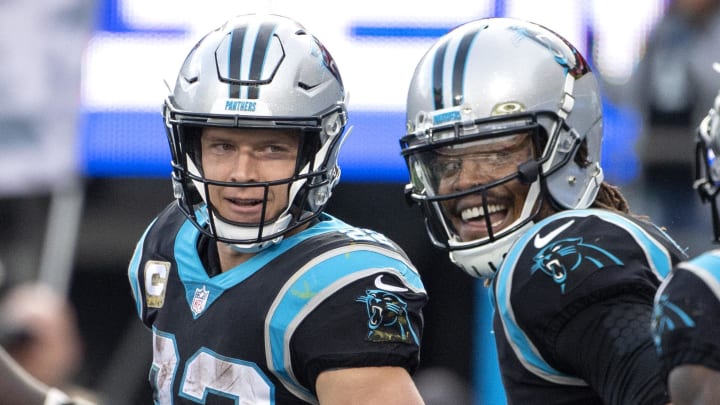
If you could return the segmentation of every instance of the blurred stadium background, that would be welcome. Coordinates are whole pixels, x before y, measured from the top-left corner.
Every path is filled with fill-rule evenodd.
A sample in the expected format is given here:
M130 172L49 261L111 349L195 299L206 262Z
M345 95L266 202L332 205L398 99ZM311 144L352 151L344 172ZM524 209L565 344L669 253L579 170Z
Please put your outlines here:
M171 200L169 154L159 108L187 51L205 33L232 15L251 12L273 12L298 19L327 46L337 62L350 95L350 119L354 129L341 154L342 179L327 211L353 223L383 231L406 249L423 275L431 300L427 308L421 372L441 370L451 379L422 379L427 390L448 396L466 388L473 404L502 404L503 395L496 369L486 288L452 267L444 253L435 251L427 239L418 210L406 208L402 189L407 177L397 141L404 132L403 104L414 66L434 39L464 21L487 16L509 16L529 19L552 28L578 46L601 79L605 95L605 142L603 160L607 180L622 187L636 212L649 214L695 253L709 247L710 225L687 212L698 209L688 181L686 194L666 196L678 210L655 210L656 200L645 193L640 181L640 166L634 146L642 130L641 116L630 102L626 90L644 50L648 35L668 7L669 0L479 0L472 2L460 0L399 2L372 0L346 2L275 0L244 2L225 0L43 0L24 13L18 10L32 1L10 0L0 3L0 50L14 45L13 66L4 58L0 65L0 73L11 71L0 80L0 258L4 265L3 284L7 286L40 278L68 294L76 309L85 350L84 363L76 382L101 394L111 404L148 403L149 397L147 378L151 350L149 336L135 316L125 271L134 245L149 221ZM55 25L30 24L16 16L37 16L63 22ZM21 41L23 32L43 32L37 42ZM50 63L47 55L54 55L65 63ZM38 84L38 77L48 77L46 87ZM29 130L33 122L44 124ZM36 45L45 44L41 54Z

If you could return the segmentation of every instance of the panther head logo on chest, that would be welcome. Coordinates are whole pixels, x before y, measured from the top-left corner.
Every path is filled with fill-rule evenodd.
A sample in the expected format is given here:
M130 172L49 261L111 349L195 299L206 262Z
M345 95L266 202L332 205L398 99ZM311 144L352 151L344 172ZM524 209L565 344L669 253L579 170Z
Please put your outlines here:
M565 292L566 284L570 274L582 266L591 266L591 268L598 269L607 266L624 264L618 258L609 252L597 246L584 243L582 238L568 238L553 242L543 248L534 256L531 271L533 274L539 270L552 278L554 282L560 285L563 293Z

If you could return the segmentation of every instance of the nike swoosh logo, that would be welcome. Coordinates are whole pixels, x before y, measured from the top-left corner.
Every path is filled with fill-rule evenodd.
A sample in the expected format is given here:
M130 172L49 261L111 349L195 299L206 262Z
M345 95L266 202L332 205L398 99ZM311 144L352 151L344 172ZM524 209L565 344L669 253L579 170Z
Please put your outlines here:
M407 288L385 284L382 280L383 275L382 274L378 276L377 276L375 280L374 279L375 286L376 288L387 291L392 292L405 292L409 290Z
M569 227L573 224L575 220L573 219L557 228L546 235L542 237L540 234L536 234L534 241L534 248L540 249L544 247L558 235Z

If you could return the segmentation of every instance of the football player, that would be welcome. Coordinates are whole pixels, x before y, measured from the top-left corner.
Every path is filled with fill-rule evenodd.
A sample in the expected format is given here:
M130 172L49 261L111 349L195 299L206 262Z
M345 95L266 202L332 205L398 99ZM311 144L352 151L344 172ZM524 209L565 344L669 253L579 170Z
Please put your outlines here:
M277 15L244 15L233 18L201 39L188 54L163 111L172 158L175 199L149 226L138 243L128 270L139 317L153 332L153 361L149 377L157 404L227 403L228 398L238 403L269 404L319 403L325 404L370 403L416 404L423 402L410 376L418 365L423 323L422 310L428 297L414 265L396 244L377 232L352 226L322 211L340 177L338 154L346 134L347 115L345 91L338 67L326 48L298 22Z
M598 83L585 59L572 44L551 30L531 22L507 18L487 18L463 24L437 40L418 63L407 94L407 133L400 141L411 179L406 188L408 198L422 207L429 236L435 245L448 251L451 260L469 275L489 280L494 308L494 329L500 369L509 404L663 404L669 402L649 328L654 294L663 277L685 253L657 226L631 214L627 202L617 187L604 182L600 160L603 121Z
M674 405L695 404L714 404L720 402L720 323L720 250L711 250L679 265L663 283L656 295L655 310L652 325L658 354L662 363L662 375L667 382ZM716 157L720 152L720 94L715 100L714 105L698 127L696 141L696 178L694 185L702 200L711 206L714 242L720 241L720 218L718 214L717 197L720 190L720 162Z

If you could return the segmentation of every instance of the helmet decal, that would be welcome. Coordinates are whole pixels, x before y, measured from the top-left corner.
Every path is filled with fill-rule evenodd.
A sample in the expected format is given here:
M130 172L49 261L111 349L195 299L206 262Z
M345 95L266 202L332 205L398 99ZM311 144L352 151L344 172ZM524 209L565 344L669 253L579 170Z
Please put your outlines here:
M264 22L258 25L251 24L241 27L227 34L220 44L216 53L217 62L220 80L230 83L228 97L233 98L240 98L255 99L259 98L260 85L270 83L285 55L282 45L274 36L277 23ZM241 90L245 90L247 94L241 96Z
M433 68L433 84L434 106L435 109L443 109L444 105L442 97L443 90L444 64L445 55L448 43L447 41L439 46L435 54Z
M319 50L321 58L323 64L336 80L342 81L341 76L335 61L325 46L318 40L315 37L314 40Z
M445 58L449 41L446 41L439 47L434 59L433 80L433 84L435 103L435 109L442 109L452 106L458 106L462 104L464 100L464 68L455 68L458 67L464 67L467 59L471 43L475 37L484 27L481 27L477 30L473 30L466 33L462 37L455 53L453 63L450 69L453 75L448 75L452 83L445 83L446 77L444 69ZM443 98L443 88L446 86L452 90L452 97L447 107Z
M553 55L556 62L565 68L566 73L577 79L590 71L590 69L584 57L567 40L548 29L544 28L547 31L553 34L552 38L531 26L526 25L521 27L519 26L509 27L518 34L518 40L526 38L536 42L547 49ZM564 44L561 48L560 44Z

